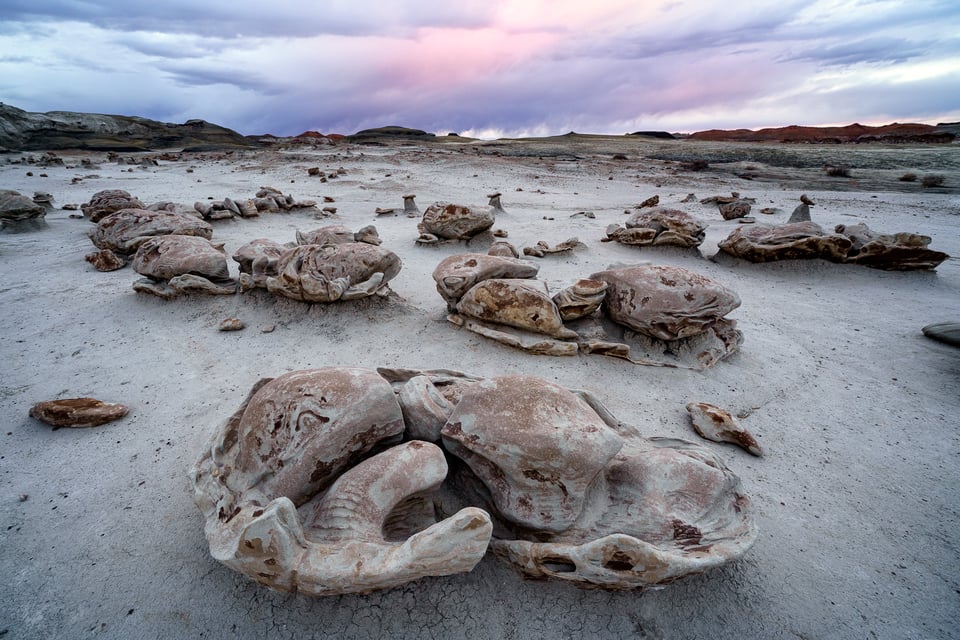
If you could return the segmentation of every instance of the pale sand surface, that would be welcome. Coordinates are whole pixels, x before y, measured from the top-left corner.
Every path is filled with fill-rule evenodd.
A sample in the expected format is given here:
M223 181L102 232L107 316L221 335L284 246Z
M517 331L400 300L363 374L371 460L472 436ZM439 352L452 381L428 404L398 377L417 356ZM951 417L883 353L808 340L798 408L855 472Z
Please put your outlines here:
M624 210L655 194L672 207L691 191L699 198L736 190L784 213L757 219L784 223L803 191L815 201L813 219L826 227L861 222L880 232L912 231L933 236L932 248L960 257L960 197L955 193L801 190L715 172L674 174L664 163L582 154L582 161L479 155L454 145L429 148L337 147L280 156L273 152L237 154L226 160L194 156L145 170L104 163L99 171L0 164L0 188L49 191L59 205L85 202L99 189L124 188L145 202L249 197L266 184L302 199L334 196L338 214L324 221L301 212L214 223L214 238L232 252L251 238L293 241L295 232L335 223L377 226L385 246L402 256L403 270L390 285L398 296L324 306L281 300L264 293L166 301L134 293L131 268L100 274L84 261L91 224L55 209L42 232L0 236L0 359L4 363L0 393L0 638L960 638L960 435L960 350L925 338L919 329L929 323L960 320L960 261L951 258L935 272L894 273L817 261L759 265L600 242L607 224L625 220ZM722 456L754 501L761 536L741 562L649 592L607 593L524 579L489 554L471 574L421 580L387 592L322 599L273 592L211 560L186 475L212 430L234 411L257 379L297 369L339 364L415 368L451 368L485 376L519 372L594 391L621 420L638 425L646 434L696 439ZM497 189L508 213L497 220L517 248L577 236L587 248L538 260L541 278L557 288L609 266L647 261L688 267L726 284L741 295L743 305L732 314L746 338L741 352L703 372L644 367L597 355L562 358L527 355L449 325L430 274L442 257L486 246L416 247L416 219L374 216L376 206L402 206L401 194L415 192L421 210L436 199L478 205ZM26 415L35 401L88 395L132 407L127 419L89 430L51 429ZM705 400L746 416L741 422L758 437L767 454L758 459L733 446L700 441L689 425L684 405ZM678 207L711 224L702 251L708 256L737 223L723 221L714 207L694 203ZM309 166L348 173L324 184L305 174ZM220 333L219 322L234 315L247 323L243 332ZM569 217L577 211L594 211L596 220ZM72 177L100 175L71 185Z

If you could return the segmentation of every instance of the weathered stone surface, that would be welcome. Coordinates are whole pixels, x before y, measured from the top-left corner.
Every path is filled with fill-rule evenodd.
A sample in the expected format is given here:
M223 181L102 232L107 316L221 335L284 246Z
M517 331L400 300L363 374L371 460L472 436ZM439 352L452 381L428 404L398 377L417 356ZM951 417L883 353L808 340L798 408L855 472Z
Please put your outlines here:
M576 339L576 333L564 327L559 310L548 293L543 282L530 279L487 279L476 284L457 302L456 309L460 314L486 321L518 328L562 339Z
M579 319L593 314L601 305L605 297L608 286L605 282L597 280L582 279L562 290L553 296L553 301L557 308L563 321L566 322Z
M699 435L710 440L736 444L756 456L763 456L763 451L756 439L749 431L742 427L736 419L726 410L705 402L690 402L686 406L692 426Z
M89 397L83 397L41 402L32 406L29 412L30 416L42 422L57 427L73 427L78 428L99 426L123 417L129 412L129 408L121 404L108 403Z
M409 442L368 458L373 449L399 441L404 429L402 413L389 383L372 370L348 368L330 368L290 373L258 384L240 409L219 429L191 472L196 502L206 518L206 533L213 557L234 569L276 589L315 595L362 593L396 586L421 577L469 571L484 555L492 529L488 514L470 507L401 541L385 539L387 520L401 504L436 489L448 474L444 455L437 446L421 441Z
M232 282L227 263L227 257L222 245L216 245L202 237L178 235L149 237L140 245L131 262L134 271L151 279L168 281L178 276L189 274L205 278L215 283L225 283Z
M169 235L197 236L209 240L212 236L213 230L209 223L193 216L160 211L149 211L142 209L122 209L100 220L96 227L89 232L89 236L94 245L101 249L108 249L120 254L127 255L134 253L143 242L154 236Z
M721 216L726 220L742 218L750 214L751 208L751 203L743 200L737 200L735 202L720 204L719 209Z
M928 236L904 232L892 234L880 234L872 231L864 223L853 225L836 225L835 231L850 239L853 245L848 249L845 261L883 270L933 270L950 256L946 253L929 249L928 246L932 239Z
M238 318L226 318L219 324L219 331L228 332L241 330L245 328L245 323Z
M240 247L231 258L239 264L239 270L241 274L241 285L249 288L266 286L266 277L279 275L279 258L291 247L268 239L255 239Z
M564 388L540 378L521 376L506 376L483 381L467 389L442 431L444 446L452 453L465 461L486 486L500 515L523 528L556 533L565 530L575 522L583 510L588 489L603 469L624 445L619 435L607 426L584 400Z
M519 253L515 246L509 242L500 240L494 242L488 250L487 253L489 255L515 258L519 258Z
M465 240L491 228L495 221L495 209L489 206L481 207L470 207L454 204L438 203L430 206L424 212L421 221L418 225L418 231L422 234L431 235L441 239L460 240Z
M11 234L38 231L46 228L45 215L47 208L16 191L0 189L0 233Z
M586 246L575 237L562 242L558 243L552 247L545 241L538 241L533 247L524 247L523 250L524 255L539 257L543 257L548 254L553 254L571 251L576 248L580 248Z
M272 293L307 302L331 302L339 300L349 300L372 295L384 289L389 281L399 273L401 266L400 258L390 250L374 245L354 242L334 245L303 245L287 250L278 260L278 275L265 277L266 288Z
M374 225L367 225L355 233L344 225L329 225L321 228L306 232L296 231L297 245L315 244L319 245L330 244L341 244L353 242L363 242L374 245L380 245L381 241Z
M929 338L960 348L960 322L948 322L946 323L938 323L927 325L922 328L922 333Z
M569 390L537 377L513 376L483 380L455 372L333 367L292 373L256 384L243 404L213 436L191 472L196 502L207 520L205 529L212 557L259 582L281 590L316 595L359 593L396 586L421 577L469 571L490 546L524 573L608 589L644 588L740 558L757 537L749 499L741 493L738 480L713 453L686 441L644 437L634 428L618 420L590 392ZM448 469L442 449L421 439L393 445L419 431L434 439L441 422L439 445L464 462ZM435 503L454 516L437 522Z
M105 217L120 210L129 209L145 209L145 205L138 199L125 190L115 189L101 190L94 194L88 203L81 204L82 214L92 222L98 222Z
M478 282L489 279L500 278L535 278L540 267L529 262L513 258L473 253L467 253L447 257L439 263L432 274L438 291L447 303L449 311L455 310L457 301Z
M811 221L810 204L806 203L800 203L793 211L787 223L790 224L801 222L807 222Z
M603 305L604 310L613 321L646 335L663 340L676 340L696 335L707 330L721 318L741 304L737 294L706 276L678 267L649 265L610 270L594 274L589 278L607 283L608 287Z
M630 217L625 223L626 229L614 224L607 231L608 239L630 245L667 245L683 247L697 247L703 242L705 235L705 226L683 211L663 208L658 208L648 211L640 211Z
M88 254L84 256L85 260L94 266L98 271L105 272L109 272L123 268L126 264L126 259L121 255L116 254L113 250L104 249L99 251Z
M719 243L719 249L731 255L753 262L766 262L783 260L821 258L834 262L843 262L853 242L842 234L826 234L818 224L811 222L799 222L782 225L769 225L757 224L750 227L741 227L736 229L725 239Z
M758 536L748 497L742 493L738 479L716 456L698 446L682 440L640 437L634 430L620 431L625 445L601 474L602 481L594 483L588 506L573 527L553 536L531 535L491 539L491 549L530 577L555 579L583 586L613 590L633 589L668 583L686 575L696 574L738 558L748 550Z

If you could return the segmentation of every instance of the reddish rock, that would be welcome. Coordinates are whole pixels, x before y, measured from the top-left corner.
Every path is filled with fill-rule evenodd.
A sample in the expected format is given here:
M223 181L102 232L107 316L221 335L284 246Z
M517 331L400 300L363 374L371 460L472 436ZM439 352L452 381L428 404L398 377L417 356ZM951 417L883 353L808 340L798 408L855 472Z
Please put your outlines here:
M108 403L88 397L39 402L28 411L30 416L40 421L55 427L71 427L78 428L99 426L123 417L129 412L129 408L121 404Z

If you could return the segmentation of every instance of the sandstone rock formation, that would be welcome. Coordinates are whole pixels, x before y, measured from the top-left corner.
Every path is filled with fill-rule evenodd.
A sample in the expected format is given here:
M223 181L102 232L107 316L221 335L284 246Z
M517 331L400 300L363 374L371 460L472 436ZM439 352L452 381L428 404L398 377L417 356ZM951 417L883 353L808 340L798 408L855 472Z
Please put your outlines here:
M136 252L140 245L152 237L171 235L194 236L209 240L212 236L213 229L208 223L193 216L162 211L150 211L142 209L122 209L101 219L88 235L95 246L100 250L99 254L90 254L85 258L100 270L111 270L123 261L122 256L128 256ZM117 254L112 260L105 255L105 250Z
M16 191L0 189L0 228L3 232L12 233L39 229L45 226L44 218L46 211L44 207Z
M401 261L396 254L382 247L365 243L352 242L343 244L325 245L300 245L286 251L278 258L277 275L265 277L266 288L272 293L307 302L330 302L355 299L379 293L385 295L388 290L387 283L401 270Z
M453 255L440 262L433 272L433 276L439 294L444 298L450 311L455 310L457 302L475 285L480 281L497 278L535 278L540 267L525 261L508 257L471 253Z
M284 245L270 239L255 239L242 246L231 256L239 265L241 289L247 290L257 287L266 287L266 277L275 276L279 274L279 257L295 245L292 243Z
M929 249L928 246L932 240L929 236L905 232L890 234L881 234L871 231L866 224L861 223L854 225L837 225L834 231L849 238L852 243L845 258L845 262L886 270L933 270L950 256L946 253Z
M323 245L328 244L339 244L351 242L362 242L379 246L382 242L374 225L367 225L355 233L344 225L330 225L307 232L296 231L296 240L298 245L313 244Z
M742 427L734 417L726 410L705 402L692 402L685 405L693 427L698 434L704 438L718 442L726 442L736 444L756 456L763 456L763 451L756 439L749 431Z
M754 262L766 262L795 259L821 258L835 262L842 262L853 243L847 237L840 234L828 234L817 224L809 221L776 225L764 225L760 224L747 228L741 227L736 229L725 239L719 243L719 248L728 254Z
M230 276L223 244L217 245L202 237L179 235L167 235L149 238L140 245L132 260L133 270L147 278L134 283L135 290L165 298L171 298L183 293L201 293L227 295L236 293L236 282Z
M632 215L625 223L625 228L617 224L610 225L606 230L606 237L602 241L614 241L629 245L676 246L686 248L697 247L704 241L706 226L691 218L689 214L679 210L663 208L656 208L649 211L640 211Z
M40 402L33 405L29 411L30 416L40 421L55 427L65 427L82 428L99 426L123 417L128 414L130 408L121 404L108 403L89 397L83 397Z
M578 238L574 237L565 241L558 243L552 247L545 241L539 241L532 247L523 247L523 254L527 256L540 257L546 256L544 255L568 252L585 246Z
M569 390L537 377L513 376L484 380L455 372L331 367L290 373L257 383L244 403L213 435L191 471L196 503L206 519L205 531L213 558L259 582L276 589L314 595L361 593L394 587L418 578L470 571L489 548L524 573L604 589L646 588L738 559L757 537L749 498L741 492L739 481L713 453L686 441L644 437L638 429L618 420L590 392Z
M462 205L443 203L435 203L427 208L418 226L420 236L417 241L420 244L434 244L442 240L467 240L491 228L495 222L496 214L502 211L499 200L500 194L491 194L490 199L491 205L470 207Z
M703 369L738 350L743 338L735 322L722 317L740 304L738 296L721 285L693 272L674 267L634 267L607 271L580 280L552 295L544 282L534 279L538 270L518 259L478 254L466 254L445 258L432 273L439 292L447 303L450 322L491 339L531 353L556 356L595 353L624 358L638 364Z
M82 214L92 222L96 223L108 215L124 209L146 209L145 205L138 199L125 190L117 189L110 189L97 192L93 195L88 203L81 204Z
M931 237L913 233L877 234L864 224L836 226L834 234L827 233L817 224L809 221L775 225L758 225L747 230L738 228L719 244L720 249L728 254L754 262L766 262L782 260L821 258L832 262L857 264L885 270L932 270L949 257L946 253L929 249Z
M590 278L608 284L603 306L605 311L615 322L645 335L662 340L673 341L703 333L720 321L728 313L740 306L740 300L736 293L707 277L680 267L648 265L610 270L593 274Z

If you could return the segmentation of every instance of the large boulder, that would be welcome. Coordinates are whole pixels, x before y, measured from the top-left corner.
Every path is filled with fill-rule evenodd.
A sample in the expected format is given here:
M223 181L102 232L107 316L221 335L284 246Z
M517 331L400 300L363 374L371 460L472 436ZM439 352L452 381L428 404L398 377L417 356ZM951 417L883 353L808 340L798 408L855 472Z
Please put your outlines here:
M821 258L834 262L844 262L853 242L843 234L829 234L814 222L806 221L779 225L755 225L737 228L725 239L719 243L719 248L726 253L755 263L785 260Z
M854 225L837 225L834 231L849 238L852 244L847 253L846 262L854 263L885 270L932 270L948 258L948 254L927 248L932 239L928 236L905 232L890 234L880 234L872 231L867 225L862 223Z
M450 311L454 310L459 299L476 284L482 280L505 278L513 279L520 278L535 278L539 270L539 266L527 261L509 257L472 253L467 253L447 257L439 263L432 274L439 293L447 303Z
M442 203L436 203L427 208L418 227L422 241L430 242L439 239L459 240L468 239L491 228L495 221L496 208L489 206L469 207L461 205Z
M648 211L639 211L626 220L626 229L618 225L611 225L607 230L607 241L612 240L629 245L669 245L687 248L700 246L705 236L705 226L683 211L664 208L656 208Z
M388 282L399 273L401 266L400 258L391 251L379 246L360 242L320 246L310 244L297 246L286 251L278 260L278 275L265 277L266 288L272 293L307 302L329 302L354 299L369 296L385 290Z
M0 190L0 229L7 231L20 231L35 228L42 226L45 213L44 207L16 191L10 190Z
M131 262L134 271L155 280L167 280L186 274L201 276L215 282L225 282L231 280L223 245L215 245L205 238L193 236L170 235L149 238L140 245Z
M81 205L82 214L92 222L98 222L105 217L111 214L124 209L146 209L145 204L125 190L115 189L101 190L94 194L89 202Z
M126 256L135 252L141 244L151 237L165 235L177 235L196 236L209 240L212 236L213 230L210 224L193 216L162 211L150 211L142 209L123 209L103 218L89 234L91 240L100 250L109 250Z
M603 304L604 311L615 322L642 334L662 340L672 341L697 335L708 330L728 313L741 305L736 293L719 283L698 273L678 267L655 265L647 265L603 271L592 275L590 279L605 282L608 286Z

